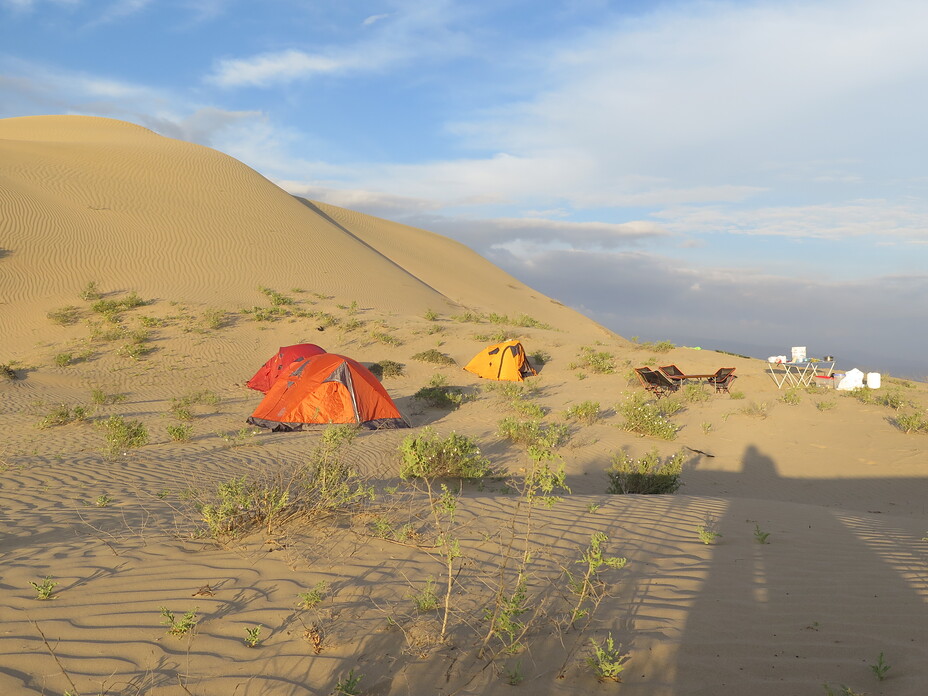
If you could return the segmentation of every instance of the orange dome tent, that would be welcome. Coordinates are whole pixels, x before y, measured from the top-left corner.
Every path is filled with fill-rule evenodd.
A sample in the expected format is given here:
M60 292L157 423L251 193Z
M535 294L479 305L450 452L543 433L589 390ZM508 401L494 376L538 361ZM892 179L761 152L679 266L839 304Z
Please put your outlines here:
M297 431L313 425L343 423L356 423L370 429L409 427L383 386L369 370L355 360L337 354L323 353L292 364L281 373L247 422L274 431Z
M489 346L476 355L463 369L469 371L483 378L504 381L523 381L525 376L536 376L537 372L530 363L520 342L515 340L509 341Z
M298 344L279 348L278 352L265 363L245 385L266 394L279 375L290 367L293 362L300 361L313 356L325 353L324 349L314 344Z

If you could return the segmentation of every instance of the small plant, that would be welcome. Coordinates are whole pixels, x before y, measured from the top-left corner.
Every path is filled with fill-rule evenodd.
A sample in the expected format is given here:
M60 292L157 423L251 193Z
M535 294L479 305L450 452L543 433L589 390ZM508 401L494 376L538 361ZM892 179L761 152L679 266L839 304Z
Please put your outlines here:
M94 281L88 281L84 287L79 293L80 300L91 301L97 300L101 297L101 293L96 282Z
M313 589L307 592L302 592L297 594L300 600L298 607L305 609L312 609L322 602L326 597L329 591L329 586L327 582L321 581L314 586Z
M789 405L798 405L801 401L801 396L799 388L790 388L786 390L781 398L782 402Z
M701 424L701 428L704 434L707 435L711 432L713 427L711 422L702 422Z
M685 383L680 391L680 393L684 401L688 403L699 403L708 401L711 397L711 393L701 381L697 383Z
M740 413L752 417L764 419L769 415L769 405L765 402L758 403L756 402L751 402L750 404L740 409Z
M437 321L440 315L437 312L430 308L431 309L427 309L424 315L424 318L429 321Z
M41 583L31 582L30 583L36 591L36 599L41 600L46 600L54 598L54 588L59 584L52 580L51 576L46 576Z
M716 539L721 537L722 535L716 531L717 527L717 521L710 517L707 517L704 523L697 526L696 529L700 541L707 545L711 545Z
M258 287L259 291L266 295L274 307L280 307L294 304L294 300L291 298L267 287Z
M423 362L426 362L441 365L457 365L456 361L449 356L435 349L429 349L429 350L418 353L412 356L412 359Z
M124 394L107 394L102 390L98 388L91 389L91 401L97 405L109 405L121 402L126 398Z
M548 363L552 358L551 354L547 351L543 350L536 350L536 351L528 355L529 360L532 365L542 366Z
M825 412L830 410L834 408L838 403L834 400L823 400L816 402L815 407L821 412Z
M521 662L517 662L511 666L506 668L506 683L512 686L516 686L520 684L524 681L524 676L521 665Z
M172 442L186 442L190 441L192 433L192 426L188 422L183 424L166 425L166 429L170 437Z
M552 449L566 443L569 439L570 435L568 427L564 424L555 424L545 425L536 419L522 420L512 417L507 417L500 421L498 427L498 435L518 444L522 444L528 448L537 447Z
M54 357L54 361L57 366L61 367L65 367L70 366L74 358L73 353L59 353Z
M345 677L337 682L333 692L332 696L358 696L360 693L360 682L364 675L355 675L354 669L351 669Z
M862 693L853 691L850 687L843 685L840 686L838 691L833 690L826 682L823 686L824 686L827 696L866 696Z
M64 326L76 324L78 320L80 310L75 306L69 305L58 309L49 311L46 316L50 320L56 324Z
M261 625L257 625L250 628L245 628L246 635L244 642L250 647L254 648L262 642L263 638L261 637L262 627Z
M435 591L436 586L434 580L430 578L426 582L425 587L417 593L411 596L416 608L419 613L423 613L433 611L437 609L441 606L440 600Z
M2 363L4 364L0 364L0 379L10 380L11 381L17 379L17 374L11 364L7 363Z
M605 567L615 569L624 568L627 563L627 559L623 557L604 556L603 545L608 541L608 537L602 532L596 532L591 535L590 543L576 563L586 567L581 577L574 576L570 571L566 571L568 587L577 598L576 604L572 610L569 621L572 626L577 619L588 615L589 610L585 605L588 600L598 601L602 596L598 574Z
M37 425L38 428L43 429L51 427L67 425L73 422L81 422L87 419L90 414L87 408L80 406L71 407L64 405L60 405L45 415Z
M905 433L928 433L928 417L916 412L917 413L900 414L891 420L895 426Z
M575 405L568 408L564 413L566 419L578 421L587 425L591 425L601 419L599 402L589 400Z
M735 390L737 391L730 391L729 394L730 399L735 400L742 400L746 398L745 392Z
M623 415L624 419L622 426L626 431L636 433L643 436L649 436L667 440L675 440L677 433L677 427L667 419L660 406L648 402L645 393L636 393L618 408L619 412Z
M463 401L464 397L463 392L460 388L447 386L447 378L439 374L435 374L431 379L429 385L420 389L415 393L413 398L423 401L430 406L435 408L456 409Z
M587 663L600 682L608 681L621 682L620 676L624 668L624 664L628 659L628 655L622 655L620 647L615 646L611 631L601 644L591 638L593 654L587 658Z
M684 457L683 449L663 461L655 448L639 459L632 458L624 450L616 453L612 459L612 465L605 471L609 480L608 493L617 494L666 494L675 492L682 484L680 480Z
M168 626L168 633L173 636L177 637L181 637L186 635L194 630L198 621L196 614L198 608L185 612L179 620L167 607L161 607L160 611L162 618L162 625Z
M881 650L876 664L870 665L871 669L879 681L883 681L886 677L886 673L892 668L884 662L884 654Z
M577 363L571 365L573 369L584 368L598 374L611 374L616 371L615 358L613 354L603 351L598 351L591 347L581 347Z
M383 331L372 331L370 335L372 339L383 344L393 346L399 346L403 345L403 341L400 339L390 334Z
M771 535L767 532L763 532L760 528L756 522L754 532L754 537L758 544L768 544L768 537Z
M230 320L228 314L225 310L217 309L206 309L201 316L201 323L203 328L209 330L217 330L226 326Z
M418 436L406 436L400 447L402 461L400 474L403 479L416 478L429 479L447 477L467 479L477 479L492 474L492 468L489 460L482 456L478 445L468 437L453 432L443 439L429 427L425 427Z
M124 453L129 449L140 447L148 443L149 439L148 431L140 421L129 421L118 415L114 415L100 424L105 432L106 445L103 451L107 456L114 457Z
M395 377L399 377L404 375L404 364L390 360L384 360L370 365L367 368L379 379Z
M230 432L215 432L216 436L223 440L227 444L232 447L239 447L247 445L260 431L252 428L242 427L238 431Z
M99 507L108 507L114 500L106 494L101 494L94 502L94 506Z

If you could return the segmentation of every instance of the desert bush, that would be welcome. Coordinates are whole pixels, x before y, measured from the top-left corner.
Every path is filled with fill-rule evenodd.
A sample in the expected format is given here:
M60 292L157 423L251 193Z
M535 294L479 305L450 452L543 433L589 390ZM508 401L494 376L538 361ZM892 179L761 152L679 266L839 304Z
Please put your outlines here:
M212 308L203 311L200 322L203 328L210 330L217 330L226 326L229 321L229 315L225 310Z
M370 335L371 339L383 344L393 346L399 346L403 345L403 341L395 336L383 331L372 331Z
M192 432L192 426L189 424L175 424L166 426L167 431L170 437L173 442L187 442L190 440Z
M0 379L7 380L14 380L18 377L16 372L10 363L2 363L0 366Z
M74 357L72 353L58 353L54 358L54 362L57 366L62 367L66 367L71 365Z
M435 433L430 427L426 427L417 435L406 436L399 449L401 456L401 469L400 474L403 479L418 478L428 479L444 478L478 479L492 474L493 470L489 460L482 456L478 445L472 439L454 432L443 438Z
M750 402L746 407L741 408L739 412L745 415L762 419L765 419L769 414L769 405L765 402L757 403L759 402Z
M819 411L824 412L833 409L838 403L834 400L829 399L827 400L823 400L816 402L815 406Z
M478 313L466 311L459 315L455 315L451 317L454 321L462 323L482 323L483 319L482 315Z
M789 405L798 405L801 401L800 389L796 388L788 388L783 394L781 398L782 402Z
M173 416L179 420L190 420L195 416L192 406L205 406L214 409L219 406L221 400L218 394L209 390L200 390L188 394L182 397L173 397L172 400L170 410Z
M629 655L621 653L621 646L615 646L611 631L601 644L591 638L592 655L587 658L587 664L600 682L611 681L618 682L622 681L620 676L624 668L624 663L629 659Z
M294 300L288 296L282 294L270 288L261 286L257 289L266 296L267 296L273 306L278 307L290 305L294 305Z
M624 419L621 427L626 431L666 440L674 440L677 433L677 428L663 413L660 406L648 402L645 394L636 393L618 408Z
M564 417L570 420L578 421L587 425L591 425L601 419L600 406L599 402L588 400L572 406L565 410Z
M440 316L435 310L430 308L425 311L424 318L429 321L437 321Z
M564 424L555 424L545 425L536 419L524 420L513 417L506 417L498 423L498 435L518 444L528 447L538 447L548 449L552 449L566 443L569 439L569 428Z
M88 281L79 293L79 297L83 300L88 301L93 301L98 299L102 296L96 281Z
M928 433L928 417L920 413L912 412L913 413L900 414L893 419L894 425L905 433Z
M122 326L95 322L89 323L91 341L111 342L119 340L126 337L127 333L126 329Z
M699 403L708 401L711 397L711 393L703 382L690 382L685 384L679 392L683 400L688 403Z
M462 403L464 398L463 391L459 388L447 385L447 380L443 375L437 374L430 379L429 385L420 389L414 394L414 398L421 401L434 408L455 409Z
M61 308L49 311L46 316L50 320L54 323L63 326L75 324L79 320L80 310L75 306L69 305Z
M129 449L140 447L148 443L149 439L148 431L140 421L127 420L118 415L114 415L99 424L104 431L106 443L103 451L107 456L115 457Z
M250 315L253 320L257 322L266 322L275 321L289 314L288 310L281 306L263 307L254 306L250 309L242 309L242 314Z
M63 404L54 408L41 419L36 426L41 429L46 429L50 427L63 426L71 423L84 421L90 414L89 410L82 406L77 406L71 407Z
M107 394L102 389L96 388L91 389L91 402L98 405L108 405L121 402L126 398L124 394Z
M306 464L280 467L273 472L243 475L220 484L214 493L195 501L195 506L206 526L206 533L217 541L238 537L262 526L270 533L274 527L296 518L318 522L334 515L356 512L361 505L373 498L373 490L356 471L343 462L341 452L353 439L357 431L355 425L331 425L324 430L319 444L311 453Z
M370 372L374 374L379 379L383 379L389 377L398 377L404 375L404 364L390 360L383 360L376 363L371 364L367 366Z
M429 350L418 353L412 356L412 359L423 362L426 362L441 365L457 365L456 361L449 356L435 349L429 349Z
M529 360L533 365L542 366L549 362L550 362L552 356L548 351L542 350L536 350L536 351L528 355Z
M615 358L613 354L605 351L597 351L594 347L585 346L580 349L578 357L578 362L572 365L573 368L584 368L598 374L611 374L616 371Z
M684 457L682 449L669 458L661 459L656 449L652 449L649 453L638 459L631 457L623 450L613 456L611 466L605 471L610 483L606 492L614 494L657 494L674 493L682 484L680 479Z
M641 342L635 341L636 347L642 350L646 350L658 353L665 353L677 347L670 341L646 342Z

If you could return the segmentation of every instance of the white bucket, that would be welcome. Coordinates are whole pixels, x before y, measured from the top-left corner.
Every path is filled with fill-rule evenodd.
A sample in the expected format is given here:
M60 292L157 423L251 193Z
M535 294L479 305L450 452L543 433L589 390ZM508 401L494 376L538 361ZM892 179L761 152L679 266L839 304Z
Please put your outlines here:
M881 382L881 374L876 372L867 373L866 379L866 383L868 387L872 389L876 389L880 388Z

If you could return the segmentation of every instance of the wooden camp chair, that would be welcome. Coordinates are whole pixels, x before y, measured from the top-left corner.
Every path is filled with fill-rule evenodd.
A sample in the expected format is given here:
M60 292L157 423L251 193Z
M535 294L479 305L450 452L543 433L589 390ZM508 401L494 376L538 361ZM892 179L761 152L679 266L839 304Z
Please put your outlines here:
M714 385L717 393L723 392L730 393L729 389L731 384L737 377L734 373L736 368L721 368L717 370L715 374L706 380L707 384Z

